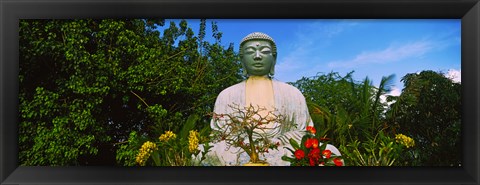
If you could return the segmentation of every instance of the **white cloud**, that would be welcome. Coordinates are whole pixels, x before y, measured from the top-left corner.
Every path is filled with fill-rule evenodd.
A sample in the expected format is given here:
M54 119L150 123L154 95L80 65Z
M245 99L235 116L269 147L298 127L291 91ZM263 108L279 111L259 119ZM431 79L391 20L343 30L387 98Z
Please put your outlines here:
M321 38L323 39L327 38L331 38L336 36L349 29L352 27L359 25L358 21L350 20L322 20L318 21L314 21L314 22L309 24L304 27L302 27L298 33L297 31L297 37L307 39L305 40L310 40L314 37L314 40Z
M338 35L353 26L359 25L357 22L349 20L322 20L310 22L305 25L300 26L296 32L292 34L292 42L284 46L279 57L275 68L277 77L282 81L295 81L304 76L312 76L319 71L313 70L307 70L312 68L321 61L321 57L318 55L318 51L326 45L328 45L330 39Z
M365 28L362 23L362 20L323 20L319 21L315 21L304 24L295 32L290 34L289 39L278 48L279 56L276 66L276 77L282 81L294 81L303 76L308 77L316 75L317 72L324 71L345 71L378 65L378 64L399 63L404 60L428 59L430 53L441 51L448 47L460 44L459 37L452 37L452 34L457 32L455 30L444 34L432 35L422 35L421 40L397 40L396 42L388 43L383 47L371 48L371 44L364 44L363 48L359 48L360 52L352 54L352 49L350 48L344 52L335 52L335 56L323 51L325 51L334 47L338 47L335 39L340 38L346 35L350 36L350 30L354 27ZM442 29L439 33L446 32Z
M412 42L414 43L408 43L401 45L392 45L384 49L379 51L367 52L363 52L359 54L350 60L339 61L335 61L328 63L328 66L332 68L338 67L345 68L351 68L359 66L357 65L373 64L386 63L393 62L408 58L415 57L420 57L431 50L432 50L433 46L432 42L421 40L423 41Z
M400 95L402 90L399 88L394 86L393 88L392 86L392 90L388 93L386 94L388 95L395 96L399 96Z
M380 96L380 101L383 103L388 103L388 105L392 104L393 103L395 102L387 102L386 100L388 95L389 96L400 96L402 91L401 89L395 86L393 86L390 92L384 95Z
M296 53L292 53L288 56L284 57L277 61L275 68L275 76L281 81L290 82L294 82L302 77L307 77L315 75L309 73L308 69L310 69L312 64L319 60L319 58L315 56L308 55L301 51Z
M454 82L457 83L461 83L461 70L451 69L445 74L446 77L450 79Z
M358 21L350 20L319 20L317 21L311 21L307 24L303 24L299 26L296 32L292 34L293 38L293 42L289 44L292 48L305 49L310 49L310 51L315 51L317 50L312 50L312 46L316 47L320 47L329 45L331 40L339 36L345 31L349 30L353 27L359 25Z
M297 74L299 70L304 69L306 64L300 61L304 61L306 56L308 56L304 49L300 48L296 48L286 56L277 59L277 63L275 67L275 70L276 76L282 78L279 80L284 81L293 81L291 80L295 75L295 71Z

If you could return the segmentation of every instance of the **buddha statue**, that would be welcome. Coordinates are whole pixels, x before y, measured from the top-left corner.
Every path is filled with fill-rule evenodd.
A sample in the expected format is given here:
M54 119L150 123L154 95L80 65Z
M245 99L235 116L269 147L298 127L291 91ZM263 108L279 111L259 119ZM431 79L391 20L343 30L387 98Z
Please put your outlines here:
M247 75L248 79L225 89L219 94L216 100L213 112L217 114L228 114L233 111L231 105L233 104L245 107L249 105L256 106L265 108L258 113L265 117L270 111L277 115L282 115L286 117L286 120L291 120L295 125L272 123L266 127L274 128L270 132L272 142L280 144L276 150L272 150L265 154L264 159L272 166L289 166L288 162L282 160L281 157L285 155L291 155L291 152L283 148L290 147L289 139L292 138L299 142L305 133L307 126L314 126L308 111L305 99L301 92L293 86L273 79L275 72L275 66L277 55L277 49L274 40L269 36L263 33L255 32L248 35L241 40L239 53L244 75ZM207 154L210 158L215 158L214 162L210 161L211 165L231 166L244 164L249 161L249 156L238 148L232 147L227 147L225 142L220 141L216 143L210 143L212 147ZM337 148L332 145L328 145L327 148L337 155L341 155ZM213 129L218 129L219 124L213 118L210 125Z

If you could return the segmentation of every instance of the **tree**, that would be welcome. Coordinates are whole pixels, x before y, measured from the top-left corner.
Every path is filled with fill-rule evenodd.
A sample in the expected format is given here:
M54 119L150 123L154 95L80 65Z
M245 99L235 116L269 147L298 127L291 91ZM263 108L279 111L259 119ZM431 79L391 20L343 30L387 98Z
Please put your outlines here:
M388 114L389 122L396 124L398 128L398 132L406 133L416 140L417 145L416 149L416 153L420 160L416 162L422 165L432 166L458 166L461 162L461 83L455 83L450 79L446 78L442 73L431 71L423 71L419 73L413 73L405 75L402 79L405 86L400 96L396 97L390 97L390 101L396 101L392 104Z
M193 31L184 20L177 25L171 22L161 35L157 28L165 25L165 20L143 19L105 20L81 19L77 20L20 20L20 71L19 156L21 165L75 165L98 164L116 164L115 154L121 143L127 141L131 132L148 137L157 137L166 130L178 131L189 115L195 114L204 115L212 110L216 95L223 89L242 80L237 54L233 50L233 43L226 49L220 44L221 32L214 26L215 44L203 41L206 26L202 27L199 35L195 36ZM199 129L205 125L196 125Z
M294 84L302 91L306 98L309 106L309 111L317 131L321 132L324 137L328 138L329 142L339 148L347 165L374 166L383 166L400 165L401 161L398 160L403 152L411 151L397 141L392 125L387 122L385 113L388 111L386 102L381 101L381 97L390 92L392 83L395 76L391 75L382 78L378 87L372 86L372 81L367 78L359 82L353 80L353 71L342 77L337 73L331 72L331 73L310 78L303 78Z
M310 78L302 78L293 84L300 89L306 98L309 106L309 111L317 129L324 132L326 136L332 139L332 143L338 146L347 144L357 140L365 140L375 135L380 130L385 129L383 113L386 111L386 104L380 101L380 97L390 91L391 83L394 77L393 75L382 78L379 88L373 86L371 81L367 78L360 82L354 81L352 76L353 71L342 77L338 73L330 72L332 73L317 76Z

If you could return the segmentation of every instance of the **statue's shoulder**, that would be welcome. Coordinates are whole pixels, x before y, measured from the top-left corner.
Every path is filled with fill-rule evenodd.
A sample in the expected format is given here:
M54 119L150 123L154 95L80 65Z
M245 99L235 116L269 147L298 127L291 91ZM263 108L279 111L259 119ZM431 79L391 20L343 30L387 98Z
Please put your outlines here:
M237 93L242 92L244 92L245 86L245 81L243 81L241 82L236 84L228 87L223 90L219 93L219 96L230 96Z
M300 91L299 89L294 86L287 83L275 80L273 80L273 83L275 83L275 85L284 91L286 91L290 92L294 94L300 95L304 96L303 95Z

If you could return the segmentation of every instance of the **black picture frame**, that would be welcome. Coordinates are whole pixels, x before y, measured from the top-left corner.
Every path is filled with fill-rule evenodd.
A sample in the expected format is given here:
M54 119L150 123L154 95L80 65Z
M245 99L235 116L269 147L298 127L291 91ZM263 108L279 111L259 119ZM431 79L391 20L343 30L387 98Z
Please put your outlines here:
M0 143L0 183L5 184L479 184L479 154L480 126L479 122L480 68L480 4L478 0L428 0L414 1L392 0L275 0L184 0L140 1L128 0L112 1L106 0L90 1L68 0L42 0L38 1L24 0L1 0L0 5L1 22L0 43ZM18 47L18 24L20 19L109 18L150 18L148 17L179 18L269 18L280 19L315 18L407 19L461 19L462 29L461 53L462 69L462 101L463 105L462 120L463 164L459 167L344 167L339 168L273 167L147 167L120 167L98 166L72 167L18 167L17 129L18 121Z

